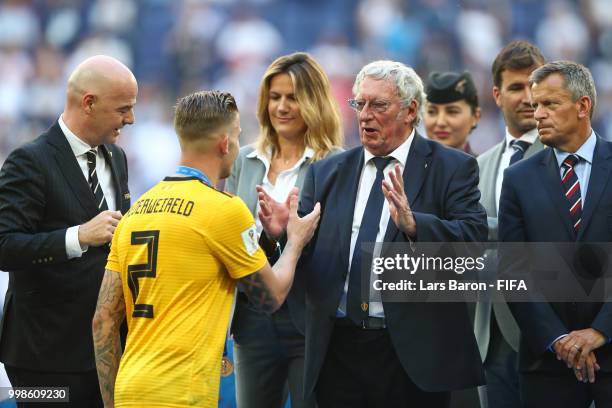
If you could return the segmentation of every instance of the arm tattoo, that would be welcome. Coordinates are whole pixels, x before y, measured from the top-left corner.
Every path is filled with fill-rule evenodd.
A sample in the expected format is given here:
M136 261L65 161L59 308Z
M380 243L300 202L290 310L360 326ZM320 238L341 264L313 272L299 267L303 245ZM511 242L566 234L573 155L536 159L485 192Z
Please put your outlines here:
M93 323L93 334L96 365L102 397L105 406L114 406L114 386L122 352L120 346L119 327L125 315L125 306L121 281L119 273L106 270L100 291Z
M279 307L277 301L268 288L262 278L259 272L256 272L240 279L238 283L249 299L258 309L265 313L271 313Z

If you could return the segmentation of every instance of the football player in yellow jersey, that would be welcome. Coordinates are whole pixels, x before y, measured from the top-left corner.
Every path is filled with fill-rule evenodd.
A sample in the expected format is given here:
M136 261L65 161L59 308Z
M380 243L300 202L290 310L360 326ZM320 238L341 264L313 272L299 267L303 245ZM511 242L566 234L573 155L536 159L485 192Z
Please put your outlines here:
M142 196L125 215L115 231L93 322L93 331L97 370L103 399L106 407L217 407L222 354L236 282L240 285L251 301L263 310L272 312L282 304L292 284L296 264L303 248L315 231L320 215L320 206L301 219L297 214L297 192L292 192L286 245L280 258L272 268L258 244L254 219L240 198L227 195L213 188L220 179L228 177L239 149L240 121L235 99L229 94L218 92L198 92L180 99L176 107L175 126L181 147L181 160L176 176L166 178ZM122 354L119 340L119 326L125 316L129 327L125 350Z

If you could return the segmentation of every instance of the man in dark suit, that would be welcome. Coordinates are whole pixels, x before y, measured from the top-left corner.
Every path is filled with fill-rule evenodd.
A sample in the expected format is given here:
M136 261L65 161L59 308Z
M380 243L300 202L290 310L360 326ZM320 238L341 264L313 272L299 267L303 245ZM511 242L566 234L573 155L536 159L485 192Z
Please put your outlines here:
M492 65L493 86L493 96L502 113L506 127L504 139L477 158L480 171L479 188L481 192L481 202L487 213L490 241L496 241L498 237L498 209L504 170L512 164L532 156L544 148L539 140L530 99L529 75L538 67L544 64L545 60L539 49L526 41L517 40L511 42L499 52ZM487 385L479 390L482 408L516 408L520 406L518 371L518 351L520 331L506 303L484 300L477 303L476 308L474 328L482 359L484 363ZM482 280L494 280L497 276L497 252L492 250L487 253L486 267L483 273Z
M591 73L582 65L565 60L545 64L530 75L532 104L541 142L550 147L532 157L508 168L505 172L500 202L499 221L499 239L504 242L608 242L612 237L609 220L612 203L612 186L609 182L612 165L612 144L598 137L591 127L591 119L596 100L596 92ZM609 342L612 331L612 307L610 303L534 303L511 303L510 308L521 329L519 360L521 399L524 407L588 407L593 400L597 407L612 407L612 349ZM501 250L500 273L513 273L528 270L529 266L526 256L509 258L507 250Z
M96 56L83 61L71 75L68 81L65 109L55 124L38 138L12 152L0 170L0 269L9 272L9 282L0 342L0 356L13 387L69 387L70 406L79 407L102 406L95 367L91 325L111 238L122 213L129 209L130 197L127 182L127 162L124 152L114 145L123 127L134 122L133 108L136 102L137 84L132 72L117 60L104 56Z
M484 384L483 371L465 303L422 303L360 302L361 263L369 272L371 263L361 244L368 242L409 242L486 241L486 215L479 203L477 163L472 157L423 138L414 129L418 123L424 98L422 81L411 68L393 61L377 61L365 66L358 75L353 89L356 98L349 102L358 115L361 146L313 164L304 182L300 212L310 212L318 201L322 207L322 216L319 228L307 254L302 257L299 273L303 273L306 281L306 328L305 395L315 392L319 407L448 407L450 391ZM260 192L263 203L260 219L271 236L278 235L278 222L266 218L271 207ZM383 173L389 175L383 191L382 185Z

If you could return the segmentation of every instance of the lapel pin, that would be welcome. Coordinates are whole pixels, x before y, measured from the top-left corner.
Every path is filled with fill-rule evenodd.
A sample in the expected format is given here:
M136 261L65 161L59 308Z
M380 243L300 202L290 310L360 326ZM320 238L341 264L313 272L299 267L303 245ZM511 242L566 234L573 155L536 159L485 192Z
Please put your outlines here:
M131 196L129 192L128 193L124 193L124 199L126 200L131 198Z
M428 166L428 165L426 162L424 165L424 168L427 168Z

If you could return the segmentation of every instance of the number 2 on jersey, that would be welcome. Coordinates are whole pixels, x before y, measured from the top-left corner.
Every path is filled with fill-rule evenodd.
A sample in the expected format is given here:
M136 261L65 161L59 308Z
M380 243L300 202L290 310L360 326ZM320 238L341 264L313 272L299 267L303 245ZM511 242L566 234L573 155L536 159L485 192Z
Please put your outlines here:
M159 230L152 230L150 231L136 231L131 233L131 245L147 245L147 264L134 264L128 265L128 286L131 292L134 305L132 316L135 317L154 318L154 314L153 305L144 303L137 303L144 301L138 297L140 292L139 283L139 278L156 278L157 257L159 238Z

